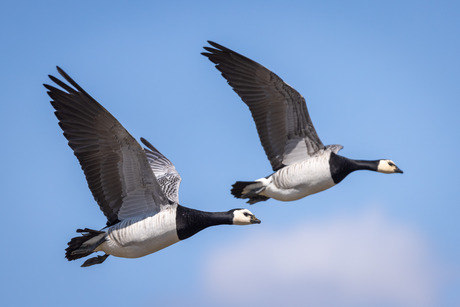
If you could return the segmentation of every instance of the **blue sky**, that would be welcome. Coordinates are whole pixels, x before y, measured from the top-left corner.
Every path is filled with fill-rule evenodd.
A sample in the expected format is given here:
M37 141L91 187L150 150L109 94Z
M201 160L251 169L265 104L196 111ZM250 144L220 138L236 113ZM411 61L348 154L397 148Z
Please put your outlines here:
M1 1L0 10L1 149L3 206L0 296L5 305L75 306L101 304L147 306L204 306L246 304L273 306L288 302L292 306L460 306L460 244L459 142L460 8L456 1L209 1L136 1L126 2L103 1ZM210 39L240 52L274 71L306 98L312 120L324 144L344 144L343 156L361 159L391 158L406 173L397 176L366 172L355 173L330 190L288 204L272 200L249 207L263 223L249 227L215 227L157 253L136 260L110 257L104 264L85 269L63 257L67 242L80 227L101 228L106 222L91 195L82 172L57 123L44 88L48 74L58 75L54 66L59 65L107 109L137 138L145 137L173 162L183 178L180 193L181 204L202 210L219 211L248 206L228 193L235 180L252 180L269 174L271 170L260 143L249 111L208 60L199 54Z

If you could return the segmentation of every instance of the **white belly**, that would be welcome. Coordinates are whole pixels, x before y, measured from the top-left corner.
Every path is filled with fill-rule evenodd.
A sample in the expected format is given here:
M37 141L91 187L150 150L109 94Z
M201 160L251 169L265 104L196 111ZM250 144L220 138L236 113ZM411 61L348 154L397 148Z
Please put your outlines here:
M176 230L176 224L175 220L176 206L160 212L153 216L135 219L128 219L108 229L107 240L95 250L104 252L118 257L133 258L141 257L153 253L179 241Z
M270 181L266 188L261 194L282 201L291 201L299 199L309 195L323 191L335 185L330 174L329 159L330 153L315 157L309 159L292 164L281 169L267 179Z

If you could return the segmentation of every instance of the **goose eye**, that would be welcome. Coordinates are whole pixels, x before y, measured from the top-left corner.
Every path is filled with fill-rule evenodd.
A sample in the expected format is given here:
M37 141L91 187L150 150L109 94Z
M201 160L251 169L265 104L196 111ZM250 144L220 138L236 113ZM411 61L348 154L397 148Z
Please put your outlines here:
M388 162L389 166L393 167L396 165L394 163L390 162Z
M249 213L245 212L244 211L244 216L248 217L249 215Z

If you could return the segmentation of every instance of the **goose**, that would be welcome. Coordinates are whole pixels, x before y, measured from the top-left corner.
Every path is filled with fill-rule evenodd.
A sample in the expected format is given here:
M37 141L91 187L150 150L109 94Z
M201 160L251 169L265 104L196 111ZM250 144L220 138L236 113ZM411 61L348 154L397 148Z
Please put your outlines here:
M282 201L293 201L330 188L339 183L352 172L359 170L369 170L384 173L403 173L392 160L384 159L371 161L350 159L337 154L344 147L340 145L332 145L324 146L315 129L309 115L304 97L274 73L258 63L234 51L212 41L207 42L213 47L205 46L202 54L210 60L221 73L228 83L249 108L255 123L261 143L274 171L271 175L252 181L238 181L232 185L231 193L237 198L248 199L249 205L271 198Z
M70 239L65 255L69 261L85 257L97 252L105 253L86 260L81 267L86 267L104 262L109 255L127 258L138 258L155 252L189 237L208 227L222 224L245 225L261 223L248 209L235 209L224 212L208 212L196 210L179 205L178 192L181 179L173 164L145 139L141 138L144 149L114 117L61 69L57 67L58 72L69 84L53 76L48 77L62 89L44 83L64 135L78 160L84 173L93 196L107 220L106 226L100 230L86 228L77 230L81 235Z

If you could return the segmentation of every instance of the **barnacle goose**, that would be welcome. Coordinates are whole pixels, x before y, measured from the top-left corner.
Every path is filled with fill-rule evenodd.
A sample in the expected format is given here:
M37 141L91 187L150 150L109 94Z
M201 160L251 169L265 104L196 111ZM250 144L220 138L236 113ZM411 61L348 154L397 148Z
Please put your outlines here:
M88 256L95 252L101 251L106 254L88 259L83 263L83 267L101 263L110 255L128 258L141 257L155 252L179 241L185 239L210 226L225 224L246 225L260 222L248 209L235 209L225 212L205 212L181 206L178 202L178 191L181 178L172 163L148 142L141 138L146 148L142 147L109 112L87 93L61 69L57 67L58 72L70 85L52 76L48 77L62 89L45 84L60 125L84 172L90 189L101 210L107 218L107 226L100 231L87 228L77 230L81 235L71 239L66 250L66 257L69 261Z
M332 145L324 146L317 134L309 115L304 97L275 74L263 66L236 52L214 42L207 41L213 47L203 47L207 52L201 53L213 63L232 88L249 108L252 114L262 145L274 171L272 175L252 181L238 181L232 186L231 193L238 198L249 199L247 203L252 204L272 198L283 201L293 201L327 189L339 183L350 173L357 170L369 170L385 173L403 173L393 161L384 159L372 161L350 159L337 154L344 147L340 145Z

